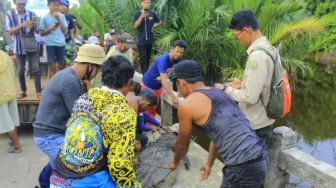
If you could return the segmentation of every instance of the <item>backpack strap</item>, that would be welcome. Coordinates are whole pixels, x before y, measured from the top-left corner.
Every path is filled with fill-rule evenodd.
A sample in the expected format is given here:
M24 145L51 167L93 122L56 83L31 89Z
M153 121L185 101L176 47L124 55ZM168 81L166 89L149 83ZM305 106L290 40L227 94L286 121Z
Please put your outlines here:
M272 47L273 48L273 52L269 49L265 47L260 47L260 46L255 48L251 51L253 52L254 51L261 51L265 52L268 56L270 56L274 65L273 70L272 76L271 85L270 87L272 88L274 84L275 77L274 76L275 67L279 57L278 53L274 53L275 49L276 48ZM259 99L260 98L262 103L265 107L266 109L266 105L263 102L261 94L260 95Z
M278 54L276 53L275 55L274 50L275 52L274 47L272 47L273 49L273 53L270 49L263 47L257 47L253 49L252 52L255 51L259 51L257 50L265 52L268 56L270 56L274 64L276 63L278 59Z

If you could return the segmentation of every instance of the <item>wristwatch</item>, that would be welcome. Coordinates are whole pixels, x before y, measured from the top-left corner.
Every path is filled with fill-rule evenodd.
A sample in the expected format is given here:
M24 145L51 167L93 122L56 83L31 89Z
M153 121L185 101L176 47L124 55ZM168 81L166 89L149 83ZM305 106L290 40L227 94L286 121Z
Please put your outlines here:
M227 83L223 83L221 88L219 88L223 91L225 91L225 90L229 85Z

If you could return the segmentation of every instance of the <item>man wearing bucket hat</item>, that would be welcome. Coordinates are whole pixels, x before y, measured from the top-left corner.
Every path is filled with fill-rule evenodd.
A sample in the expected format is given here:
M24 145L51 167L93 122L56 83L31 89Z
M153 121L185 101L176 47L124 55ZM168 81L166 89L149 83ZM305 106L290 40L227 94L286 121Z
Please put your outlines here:
M99 88L93 88L78 98L75 103L73 108L71 117L67 123L67 128L64 141L58 154L56 160L56 166L53 171L50 181L50 187L67 187L78 188L82 187L111 188L119 187L126 188L136 188L141 187L137 181L133 162L135 157L134 151L136 122L136 112L127 102L125 95L129 92L132 79L134 75L134 67L129 63L127 59L121 56L113 56L105 60L102 66L102 78L103 86Z
M95 77L100 66L105 59L105 53L103 48L97 45L91 44L85 44L79 48L78 54L74 64L72 66L65 69L56 74L48 82L43 90L41 99L37 113L35 122L33 123L35 144L46 154L47 154L50 161L40 175L39 180L41 188L45 186L49 187L49 180L51 171L50 166L54 168L55 164L55 159L60 147L63 142L66 128L66 122L70 117L75 100L85 92L85 88L90 89L90 81Z

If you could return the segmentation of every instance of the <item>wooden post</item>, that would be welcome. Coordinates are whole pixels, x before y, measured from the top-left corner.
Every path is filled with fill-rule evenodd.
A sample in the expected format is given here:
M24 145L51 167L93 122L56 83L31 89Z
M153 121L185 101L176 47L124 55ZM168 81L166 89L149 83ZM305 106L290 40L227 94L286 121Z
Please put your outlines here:
M276 188L281 188L286 187L286 183L287 184L289 179L289 175L286 171L282 170L278 167L278 163L281 151L287 149L296 147L297 136L295 132L289 128L287 127L281 126L283 127L278 127L273 130L274 135L272 140L269 146L268 145L269 161L269 170L266 178L265 187Z
M169 95L164 92L162 92L161 99L161 124L164 125L171 126L173 123L173 106Z

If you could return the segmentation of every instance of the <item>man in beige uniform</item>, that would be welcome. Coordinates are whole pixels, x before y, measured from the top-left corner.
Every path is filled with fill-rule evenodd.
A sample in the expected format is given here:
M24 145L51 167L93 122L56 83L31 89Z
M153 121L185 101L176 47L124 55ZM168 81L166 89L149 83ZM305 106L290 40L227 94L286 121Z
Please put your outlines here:
M239 43L248 48L247 49L248 58L244 72L243 80L241 81L235 77L228 80L230 82L226 85L222 86L222 89L236 101L238 102L241 108L251 123L253 129L255 129L256 133L267 142L272 135L272 126L275 120L268 117L266 113L266 107L269 101L271 80L273 74L274 64L270 56L263 51L255 49L259 47L269 48L271 45L259 29L258 22L252 11L248 10L243 10L234 14L229 27L234 30L234 34Z
M112 56L116 56L119 55L123 56L133 65L134 65L133 50L133 37L128 33L125 32L120 35L116 36L118 37L118 41L116 45L110 48L110 49L107 55L107 58Z
M118 41L117 44L111 47L106 57L106 59L107 59L112 56L116 56L119 55L125 57L134 67L134 62L133 51L132 46L133 48L133 40L132 36L128 33L125 32L117 36L118 37ZM101 80L102 76L102 72L100 71L95 78L93 82L93 87L100 87L102 86L102 82Z

